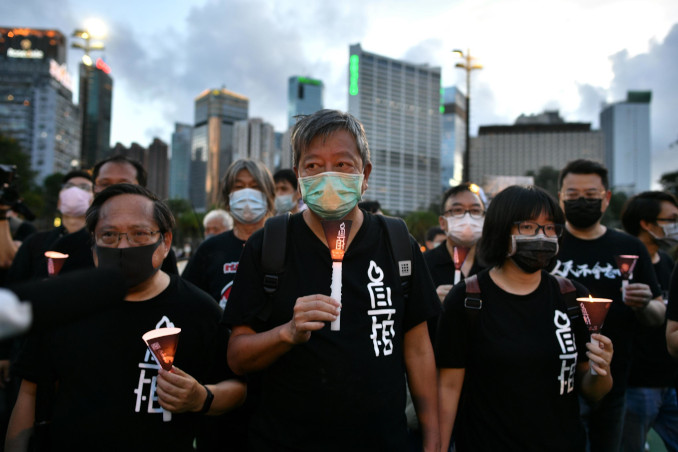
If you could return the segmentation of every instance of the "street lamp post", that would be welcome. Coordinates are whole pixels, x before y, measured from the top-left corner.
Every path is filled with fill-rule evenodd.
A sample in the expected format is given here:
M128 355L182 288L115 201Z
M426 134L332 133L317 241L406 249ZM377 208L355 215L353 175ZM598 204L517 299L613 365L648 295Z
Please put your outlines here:
M462 177L464 182L470 182L470 118L471 120L470 111L470 87L471 89L470 76L472 71L482 69L482 65L473 63L474 57L471 56L470 48L467 51L465 55L462 50L454 49L453 53L458 54L464 61L455 64L455 67L463 69L466 71L466 110L465 133L465 146L463 158L463 170Z

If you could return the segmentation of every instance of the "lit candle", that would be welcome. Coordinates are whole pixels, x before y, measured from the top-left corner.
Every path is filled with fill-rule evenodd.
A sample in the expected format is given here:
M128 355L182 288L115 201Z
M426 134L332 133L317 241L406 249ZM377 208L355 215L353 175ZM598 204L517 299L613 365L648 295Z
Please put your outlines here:
M330 297L341 303L342 275L342 268L344 255L346 251L348 239L352 222L351 220L330 220L322 222L326 238L330 251L332 262L331 293ZM340 313L336 320L332 322L330 326L332 331L340 331Z
M577 298L579 303L583 318L587 326L590 333L600 333L611 304L613 300L604 298L594 298L589 295L589 297ZM591 373L594 375L598 375L591 366Z
M69 256L68 254L64 254L56 251L46 251L44 254L47 259L47 268L49 276L54 276L58 275L65 261Z

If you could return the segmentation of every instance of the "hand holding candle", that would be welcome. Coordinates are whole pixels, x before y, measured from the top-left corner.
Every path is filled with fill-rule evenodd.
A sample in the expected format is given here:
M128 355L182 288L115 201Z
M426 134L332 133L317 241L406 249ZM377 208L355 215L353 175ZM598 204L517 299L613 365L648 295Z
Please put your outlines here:
M611 304L613 300L602 298L594 298L590 296L588 297L577 298L578 303L579 301L583 318L591 334L599 334L602 329L603 325ZM591 368L591 374L596 375L595 369Z
M342 263L346 248L352 222L351 220L332 220L330 221L323 221L322 223L332 260L331 298L341 303L342 272ZM340 315L337 319L331 323L331 331L340 331Z
M172 369L180 332L181 328L159 328L145 333L142 338L158 363L164 370L169 371ZM167 411L163 411L163 421L167 422L171 420L171 412Z
M635 255L616 255L615 257L622 279L622 292L624 292L629 283L629 280L632 279L632 274L639 256Z

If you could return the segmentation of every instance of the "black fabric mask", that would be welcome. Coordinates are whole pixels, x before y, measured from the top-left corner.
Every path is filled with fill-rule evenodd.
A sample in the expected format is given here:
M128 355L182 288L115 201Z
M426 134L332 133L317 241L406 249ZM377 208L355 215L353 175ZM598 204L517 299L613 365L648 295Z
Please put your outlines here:
M558 251L558 239L554 237L547 237L540 235L531 237L513 235L511 250L509 256L520 269L527 273L534 273L543 269L547 269L550 266Z
M581 197L579 199L564 201L564 211L567 221L573 226L577 228L584 229L591 227L601 218L602 214L601 207L602 203L602 199L589 199Z
M162 236L159 241L153 244L142 246L123 248L102 247L95 245L95 249L98 259L98 266L102 268L113 268L120 269L123 273L128 288L134 287L151 278L160 268L153 268L152 259L152 255L158 248L163 241Z

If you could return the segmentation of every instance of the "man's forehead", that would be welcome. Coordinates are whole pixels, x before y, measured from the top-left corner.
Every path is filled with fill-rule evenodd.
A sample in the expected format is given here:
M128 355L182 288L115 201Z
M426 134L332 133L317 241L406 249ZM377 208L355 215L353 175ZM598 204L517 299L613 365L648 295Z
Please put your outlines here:
M149 222L155 224L153 201L143 196L131 194L124 194L107 199L101 207L100 214L100 220L112 224L119 222L128 222L131 220L141 222Z
M474 205L483 206L479 196L469 191L463 191L452 195L447 198L446 202L446 206L461 205Z
M97 179L123 175L132 179L136 180L137 176L137 172L135 167L131 163L125 162L108 162L101 166Z
M569 173L563 178L562 185L562 189L579 189L596 188L600 188L603 186L601 176L595 173L579 174L573 173Z

